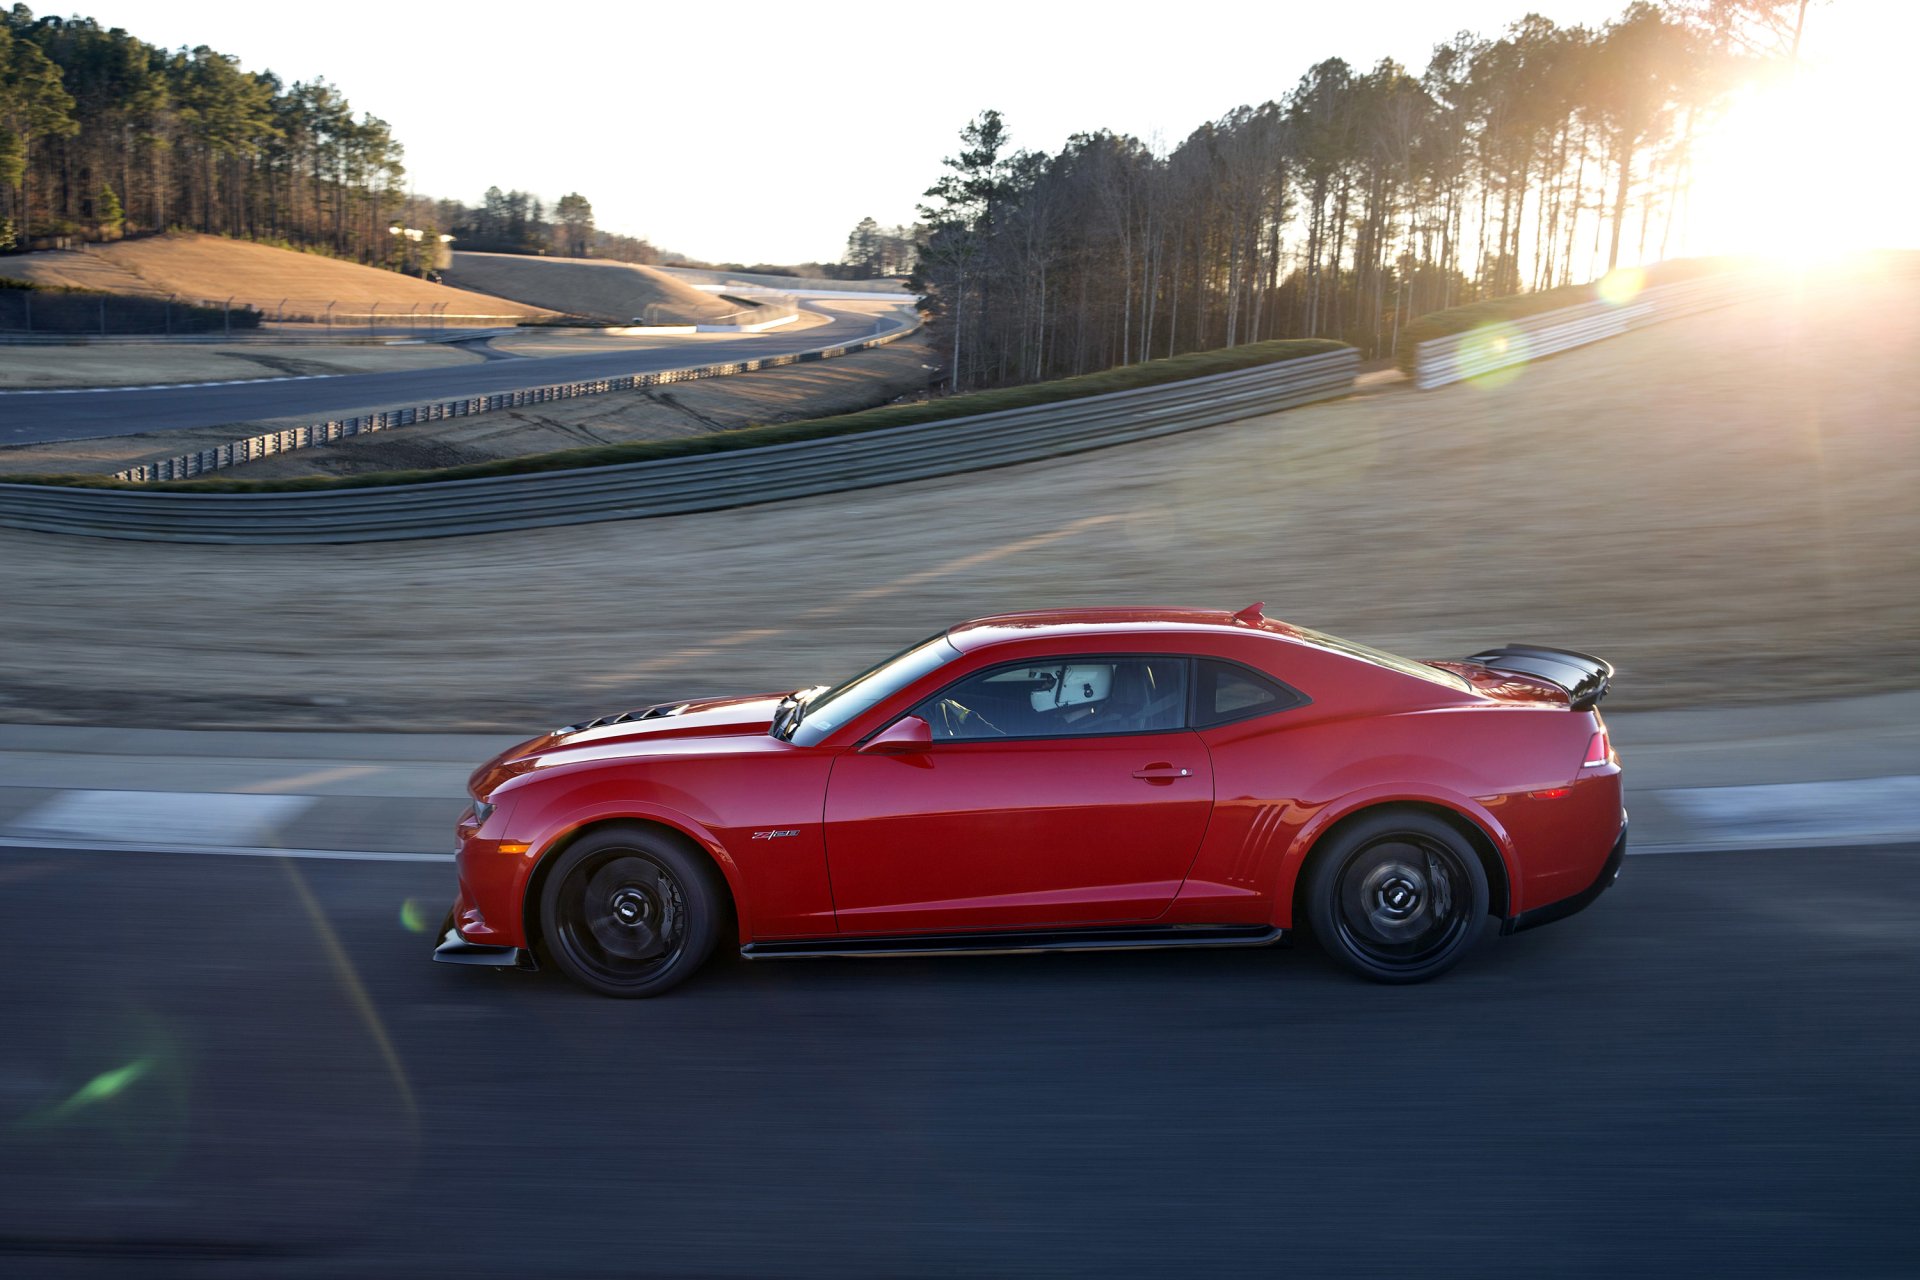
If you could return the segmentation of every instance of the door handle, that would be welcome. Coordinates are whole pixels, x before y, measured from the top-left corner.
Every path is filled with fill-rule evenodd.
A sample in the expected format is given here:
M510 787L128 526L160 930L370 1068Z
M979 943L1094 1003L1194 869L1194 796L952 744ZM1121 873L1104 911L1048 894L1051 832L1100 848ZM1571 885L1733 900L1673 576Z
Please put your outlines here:
M1191 776L1191 770L1166 764L1156 764L1132 771L1132 777L1152 781L1169 781Z

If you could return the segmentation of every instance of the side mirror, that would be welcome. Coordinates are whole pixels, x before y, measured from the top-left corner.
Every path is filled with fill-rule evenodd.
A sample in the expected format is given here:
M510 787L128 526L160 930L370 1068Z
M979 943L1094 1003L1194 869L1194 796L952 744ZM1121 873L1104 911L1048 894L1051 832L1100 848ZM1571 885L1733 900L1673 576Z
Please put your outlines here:
M864 753L887 754L906 754L928 751L933 742L930 723L919 716L908 715L897 721L860 748Z

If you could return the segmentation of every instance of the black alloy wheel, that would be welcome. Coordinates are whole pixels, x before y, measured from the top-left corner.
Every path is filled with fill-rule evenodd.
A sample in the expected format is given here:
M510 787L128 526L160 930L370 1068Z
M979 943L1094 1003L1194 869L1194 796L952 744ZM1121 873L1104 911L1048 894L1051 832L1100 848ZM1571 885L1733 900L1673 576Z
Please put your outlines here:
M542 933L550 957L569 977L602 994L625 997L656 996L685 980L711 955L719 938L723 890L709 860L662 833L635 826L594 830L566 849L547 877L540 905Z
M1332 844L1316 856L1308 876L1306 906L1312 934L1332 957L1362 976L1386 983L1411 983L1434 977L1456 963L1477 938L1489 909L1489 885L1478 855L1455 829L1437 817L1414 811L1391 810L1363 817L1336 834Z

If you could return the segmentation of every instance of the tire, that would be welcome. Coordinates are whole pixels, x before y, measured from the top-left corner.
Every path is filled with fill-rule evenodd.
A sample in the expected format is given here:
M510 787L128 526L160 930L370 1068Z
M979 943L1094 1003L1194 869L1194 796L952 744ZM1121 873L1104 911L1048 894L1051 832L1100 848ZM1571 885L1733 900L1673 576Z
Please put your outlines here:
M686 980L713 954L726 916L724 887L709 860L669 836L646 828L620 826L591 831L564 850L546 879L540 903L540 921L546 952L560 969L580 984L603 995L636 999L662 994Z
M1435 977L1455 965L1477 939L1489 907L1489 886L1480 858L1464 837L1446 822L1419 811L1389 809L1362 816L1336 833L1329 844L1317 852L1307 876L1305 909L1313 936L1331 957L1360 976L1384 983L1415 983Z

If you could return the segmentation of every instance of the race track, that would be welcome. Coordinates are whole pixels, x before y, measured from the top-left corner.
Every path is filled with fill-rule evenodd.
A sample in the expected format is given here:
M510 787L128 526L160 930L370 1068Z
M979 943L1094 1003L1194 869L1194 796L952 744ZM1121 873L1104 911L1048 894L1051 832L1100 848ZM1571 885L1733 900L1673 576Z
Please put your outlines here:
M443 368L156 388L0 392L0 445L17 445L302 416L321 419L329 414L496 393L537 386L771 356L852 342L875 334L877 324L894 325L901 313L893 300L882 303L809 303L832 319L830 324L695 341L637 340L633 350L535 359L507 359Z
M369 547L193 547L0 534L0 597L20 601L0 655L0 719L73 726L0 783L0 824L28 821L60 792L115 790L145 837L167 791L177 817L203 792L276 808L275 849L440 850L473 749L381 756L343 728L512 733L663 698L833 680L943 624L996 609L1134 600L1244 605L1424 655L1527 639L1594 649L1622 667L1608 706L1629 771L1697 824L1695 851L1631 857L1618 886L1580 917L1482 946L1437 984L1385 989L1346 977L1309 949L714 966L665 1000L633 1004L590 997L556 977L456 969L427 960L452 885L448 864L12 846L0 850L0 930L11 960L0 1050L0 1276L316 1277L1336 1276L1907 1276L1919 1274L1920 1099L1910 1083L1920 1038L1920 895L1912 800L1918 387L1910 377L1920 318L1905 282L1885 283L1870 332L1830 321L1854 305L1835 292L1797 312L1757 304L1649 329L1527 368L1504 384L1374 394L1128 448L966 476L697 516ZM302 743L193 754L177 729L253 726ZM1815 727L1822 693L1874 714ZM1655 731L1692 714L1718 717L1712 734ZM1906 844L1844 845L1883 820ZM399 837L415 791L436 807ZM1784 830L1831 848L1769 848ZM1798 787L1833 782L1819 811Z
M1920 1013L1905 991L1920 961L1919 849L1640 856L1586 915L1523 936L1488 940L1453 974L1430 986L1385 989L1347 978L1309 950L715 965L670 998L630 1004L587 996L557 977L439 967L402 917L436 924L450 890L447 866L9 850L0 918L12 955L4 1096L10 1119L0 1177L0 1270L11 1274L292 1277L458 1274L464 1277L1269 1274L1902 1275L1920 1268L1910 1220L1920 1111L1909 1077Z

